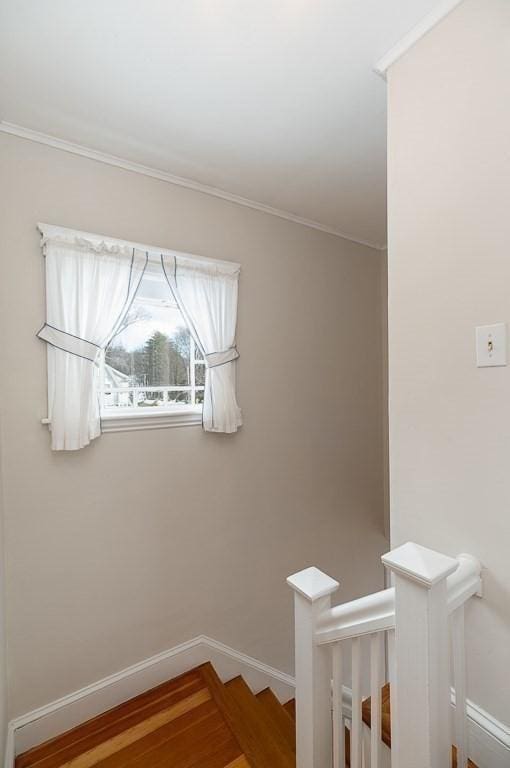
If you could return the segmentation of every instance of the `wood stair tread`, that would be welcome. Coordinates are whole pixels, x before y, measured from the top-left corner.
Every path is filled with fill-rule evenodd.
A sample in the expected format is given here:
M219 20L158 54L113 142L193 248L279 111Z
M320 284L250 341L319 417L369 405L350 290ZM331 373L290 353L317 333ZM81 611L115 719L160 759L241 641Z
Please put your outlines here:
M285 741L294 754L295 753L296 743L295 723L292 718L273 693L270 688L265 688L256 695L257 699L266 710L268 716L272 718L275 725L280 735Z
M193 670L140 695L105 712L51 740L26 752L16 759L16 768L26 768L37 763L39 768L46 768L45 759L62 752L62 758L70 759L74 756L90 749L163 710L203 690L204 684L199 672Z
M186 768L252 768L229 725L217 704L200 667L136 697L17 757L15 764L16 768L112 768Z
M217 705L228 723L249 763L252 768L295 768L295 755L282 738L265 709L251 691L242 678L238 677L223 685L210 664L205 664L201 669Z
M386 683L381 690L381 734L383 742L391 749L391 715L390 692L390 684ZM362 718L364 723L371 728L371 697L369 697L362 702ZM457 768L457 755L455 745L452 748L452 768ZM468 760L468 768L477 768L477 766L470 760Z
M189 713L192 717L187 715L128 745L96 763L101 768L145 768L149 765L153 768L162 768L170 762L174 768L191 768L196 765L206 765L210 768L222 767L240 754L240 749L223 719L211 702L212 706L208 712Z
M291 716L268 688L255 696L240 676L223 685L211 664L207 663L144 693L18 756L15 762L15 768L281 768L295 768L295 724Z
M391 749L391 716L390 693L390 686L388 682L381 688L381 734L383 742ZM371 727L371 698L369 697L363 701L362 708L362 718L364 723L369 727Z
M291 699L284 704L284 708L290 716L295 723L296 717L296 710L295 699Z

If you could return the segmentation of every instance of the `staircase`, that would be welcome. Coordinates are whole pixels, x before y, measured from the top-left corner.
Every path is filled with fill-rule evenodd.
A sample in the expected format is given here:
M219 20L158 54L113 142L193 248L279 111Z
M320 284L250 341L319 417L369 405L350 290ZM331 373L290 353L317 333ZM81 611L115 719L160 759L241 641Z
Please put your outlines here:
M211 664L207 663L147 692L17 757L15 768L295 768L295 730L293 701L283 706L268 688L255 695L240 676L225 684L221 682Z
M210 663L206 663L127 702L17 757L16 768L204 768L295 768L295 699L282 705L268 687L254 695L240 675L223 685ZM390 687L387 683L381 690L381 735L383 743L391 749ZM371 698L367 697L362 704L363 723L371 728ZM350 730L345 726L345 768L350 766ZM452 768L457 768L455 746L452 752ZM468 768L477 768L470 760Z
M331 596L340 584L314 567L288 578L295 595L296 699L282 705L268 687L255 695L240 675L224 684L208 662L18 756L14 768L346 768L477 768L468 758L464 605L475 595L481 596L481 565L470 554L451 558L409 543L383 557L383 563L393 571L395 586L364 598L331 607ZM455 709L451 715L451 679L455 688Z

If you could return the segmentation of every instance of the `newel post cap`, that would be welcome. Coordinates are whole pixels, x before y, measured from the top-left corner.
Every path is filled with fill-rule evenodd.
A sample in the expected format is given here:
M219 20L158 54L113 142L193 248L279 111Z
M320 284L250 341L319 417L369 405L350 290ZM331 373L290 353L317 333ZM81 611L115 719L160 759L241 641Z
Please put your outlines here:
M429 589L457 570L459 564L457 559L445 555L412 542L409 542L382 556L381 560L390 570L403 577L416 582Z
M340 587L339 583L315 567L310 567L286 578L287 584L296 592L300 594L311 602L332 594Z

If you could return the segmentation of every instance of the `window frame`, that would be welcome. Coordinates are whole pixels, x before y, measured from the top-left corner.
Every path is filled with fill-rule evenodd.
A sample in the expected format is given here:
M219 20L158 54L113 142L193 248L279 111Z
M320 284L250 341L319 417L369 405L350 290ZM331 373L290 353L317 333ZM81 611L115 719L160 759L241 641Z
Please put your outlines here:
M173 410L161 408L159 412L156 410L138 413L134 411L117 414L101 413L101 433L132 431L202 425L202 406L182 406L182 409L176 406Z
M105 432L132 431L187 426L202 426L203 403L196 404L196 391L205 391L205 386L196 386L196 365L205 365L205 360L196 356L197 346L192 334L190 332L190 386L162 387L152 386L108 387L109 391L129 392L146 391L156 392L187 391L191 392L191 404L174 404L152 408L143 408L137 405L123 407L105 406L104 402L105 392L104 381L105 349L101 355L99 376L100 376L99 388L101 431ZM179 309L176 300L169 302L168 306ZM153 274L159 276L159 270L154 270Z

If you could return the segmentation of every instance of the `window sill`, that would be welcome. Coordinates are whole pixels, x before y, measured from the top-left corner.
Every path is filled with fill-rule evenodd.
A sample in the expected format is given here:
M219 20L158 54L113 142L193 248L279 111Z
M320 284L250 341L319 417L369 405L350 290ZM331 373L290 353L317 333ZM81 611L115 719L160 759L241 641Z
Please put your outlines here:
M184 406L180 408L153 410L144 409L128 410L118 413L102 412L101 417L101 433L180 427L185 426L200 426L202 422L202 407Z
M101 433L168 428L188 426L200 426L202 422L202 407L184 406L180 408L154 411L126 410L121 413L101 413ZM49 418L43 418L40 422L44 425L50 425Z

